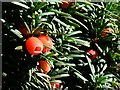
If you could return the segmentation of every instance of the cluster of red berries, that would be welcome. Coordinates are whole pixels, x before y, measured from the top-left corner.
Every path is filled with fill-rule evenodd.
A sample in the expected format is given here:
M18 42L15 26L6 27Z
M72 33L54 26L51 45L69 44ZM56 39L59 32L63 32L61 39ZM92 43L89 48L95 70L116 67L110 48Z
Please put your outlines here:
M43 53L50 52L50 48L54 47L53 46L53 44L52 40L48 35L44 34L41 34L37 37L33 37L33 36L28 38L26 41L26 48L29 53L33 55L37 55L41 53ZM43 59L39 61L39 65L37 66L37 70L45 74L46 74L51 70L51 66L49 62L46 60ZM29 36L29 33L28 33L26 28L23 23L21 24L20 25L19 29L25 36ZM60 83L52 82L50 82L51 86L55 88L60 88Z
M29 37L26 41L26 48L29 53L33 55L37 55L43 52L43 53L50 52L50 48L54 47L53 46L53 43L51 39L48 35L44 34L39 35L41 36L35 37ZM38 64L37 69L41 72L45 73L46 74L51 70L51 66L50 66L49 62L48 62L45 60L40 60L39 62L39 66Z
M49 49L53 47L53 43L51 38L46 34L41 34L37 37L29 37L26 41L26 48L30 54L35 55L37 55L43 52L43 53L48 52L51 50ZM19 27L19 29L25 36L29 36L29 34L24 24L22 22Z

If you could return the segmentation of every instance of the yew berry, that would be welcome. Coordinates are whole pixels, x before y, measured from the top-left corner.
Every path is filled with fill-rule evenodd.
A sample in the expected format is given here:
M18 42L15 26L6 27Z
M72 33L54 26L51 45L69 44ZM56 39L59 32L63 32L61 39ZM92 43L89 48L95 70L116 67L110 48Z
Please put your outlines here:
M62 1L61 7L64 8L68 8L72 2L72 0L67 0L63 2Z
M53 43L51 38L47 35L45 34L40 34L42 35L38 36L38 38L43 44L44 45L45 45L43 48L42 52L46 53L44 52L49 52L50 50L50 48L54 47L53 46ZM49 48L47 47L51 47Z
M101 38L102 36L104 38L109 36L109 33L113 33L115 31L111 28L105 28L101 34Z
M93 60L98 56L98 52L94 50L91 49L86 51L90 54L90 59Z
M52 82L50 82L51 86L52 86L59 89L60 87L60 83Z
M30 35L29 34L29 33L26 28L24 24L25 23L21 23L19 27L20 32L22 33L26 36Z
M43 49L43 44L42 43L38 38L34 37L31 37L27 39L26 42L26 48L30 54L37 55L41 53Z
M50 64L46 60L41 60L39 61L39 67L36 68L41 72L41 71L43 71L44 74L47 74L51 70L51 67ZM39 69L41 68L42 70ZM39 67L40 67L40 68Z

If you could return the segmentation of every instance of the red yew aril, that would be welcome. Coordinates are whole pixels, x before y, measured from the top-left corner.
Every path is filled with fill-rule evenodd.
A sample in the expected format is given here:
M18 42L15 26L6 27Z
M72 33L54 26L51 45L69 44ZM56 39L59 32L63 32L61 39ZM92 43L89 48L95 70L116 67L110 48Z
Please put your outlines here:
M63 2L62 1L61 7L64 8L68 8L72 2L72 0L67 0Z
M44 44L42 45L46 45L43 47L43 51L41 52L45 52L43 53L48 52L51 50L49 49L51 48L53 47L53 43L51 38L47 35L45 34L40 34L42 35L38 36L38 39ZM45 46L49 46L47 47ZM49 47L51 47L49 48L48 47Z
M59 89L60 87L60 83L50 82L51 86L52 86Z
M49 62L48 62L45 60L40 60L39 62L39 66L37 66L37 69L41 72L40 68L41 69L42 69L44 74L46 74L51 70L51 66L50 66Z
M101 37L103 37L104 38L109 36L108 32L109 33L113 33L115 31L111 28L105 28L103 32L101 33Z
M86 51L90 54L90 59L93 60L97 57L98 57L98 52L94 50L91 49Z
M38 38L34 37L31 37L27 39L26 42L26 48L30 54L35 55L37 55L41 53L43 49L43 44L42 43Z
M24 34L26 36L30 35L29 34L29 32L28 32L26 27L25 27L24 23L21 23L19 27L20 32Z

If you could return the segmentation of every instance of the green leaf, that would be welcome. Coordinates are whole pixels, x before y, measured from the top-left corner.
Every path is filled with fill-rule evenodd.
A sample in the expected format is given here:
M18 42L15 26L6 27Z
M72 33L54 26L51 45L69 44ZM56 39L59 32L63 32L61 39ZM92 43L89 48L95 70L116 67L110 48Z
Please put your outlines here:
M70 14L63 12L53 9L49 10L51 11L64 16L72 16Z
M55 50L54 51L59 53L59 54L63 55L63 53L59 51L53 46L52 48L45 45L43 45L51 49L51 50Z
M50 53L45 53L44 55L45 57L49 57L54 56L54 53L52 52L48 52Z
M104 8L104 5L94 4L96 3L90 3L93 4L95 6L96 6L101 9L102 8Z
M46 90L51 90L49 89L50 85L48 85L49 81L48 83L43 82L45 86L44 89L46 86Z
M55 2L51 2L51 0L46 0L49 2L51 3L49 4L55 5L57 3Z
M53 80L49 82L61 83L63 82L60 80Z
M13 1L14 2L10 2L12 3L20 6L26 9L30 9L31 8L26 5L19 2Z
M51 77L45 74L41 73L36 73L37 76L41 77L45 77L50 79Z
M103 52L103 51L100 46L96 43L95 44L101 53Z
M69 42L73 42L76 43L75 39L72 37L65 37L65 40Z
M29 90L28 86L27 85L23 85L25 86L25 90Z
M36 7L37 6L39 2L33 2L34 6Z
M25 83L29 86L31 86L29 82L27 82Z
M71 26L78 27L79 27L81 26L75 23L70 20L64 20L65 23Z
M106 89L114 90L114 88L110 86L104 85L103 88Z
M63 46L70 47L75 49L79 51L80 50L76 47L72 45L68 44L63 44Z
M21 86L21 90L25 90L27 90L23 88L25 87Z
M67 18L76 22L83 26L86 30L89 30L83 23L76 19L72 17L64 17Z
M31 81L32 71L30 68L29 73L29 81Z
M20 38L23 38L23 36L19 33L12 29L10 31L14 33L14 34Z
M65 67L57 71L58 75L60 73L64 73L67 69L68 71L68 67Z
M52 21L51 24L53 28L53 32L51 32L56 34L54 34L56 38L57 34L57 30L55 25Z
M44 12L46 13L41 13L40 16L50 15L54 15L56 13L52 12Z
M51 76L52 79L62 78L70 76L69 74L61 74L59 75Z
M75 39L73 40L79 44L89 47L90 47L90 42L84 40L78 39L77 39L73 37L72 39Z
M97 79L97 83L104 83L104 80L105 82L107 78L105 76L101 76L101 77Z
M27 3L26 2L25 0L19 0L19 2Z
M35 11L40 9L46 6L47 4L47 2L40 2L42 3L38 4L36 8L34 9Z
M90 63L92 62L90 58L87 56L86 56L89 66L91 70L93 76L95 76L95 69L93 65Z
M47 83L49 83L48 79L42 76L37 76L39 77L44 81Z
M41 81L36 77L32 76L33 79L34 77L34 79L37 83L42 85L43 87L44 85L42 81Z
M78 76L78 77L84 81L88 81L88 80L78 73L76 72L73 73Z
M109 36L102 39L102 40L106 42L107 41L114 41L116 38L113 36Z
M43 22L47 22L47 19L45 18L41 18L39 21L39 23Z
M75 54L70 54L71 57L85 57L85 55Z
M66 27L70 26L66 24L59 19L55 17L52 19L57 22Z
M68 66L72 66L72 67L77 65L73 64L75 63L64 63Z
M93 4L95 4L88 1L84 0L86 1L82 3L86 3L84 4L88 5L92 7L94 7Z
M76 11L75 14L80 16L84 18L92 20L93 19L83 14Z
M67 36L70 36L75 35L83 32L81 31L74 31L72 32L67 34Z
M32 86L38 89L38 87L39 86L35 85L35 83L31 82L29 82Z
M14 49L17 50L22 50L23 48L23 46L18 46Z
M91 78L92 82L96 83L96 81L95 76L94 76L91 74L89 74ZM87 65L88 65L88 64L87 63Z
M104 76L111 78L116 76L114 75L110 73L111 74L107 74Z
M99 73L101 74L107 69L107 65L106 63L103 67L102 71Z
M51 29L52 29L52 25L49 23L45 22L41 22L42 25L46 25ZM39 27L39 26L38 25L38 27Z
M111 9L113 5L113 4L114 3L110 2L106 4L106 8L107 10L111 10Z
M61 61L60 61L54 65L61 66L65 65L63 66L70 66L68 67L73 66L77 66L73 63L65 63ZM65 59L63 58L62 58L63 60ZM59 59L61 60L60 57ZM67 59L67 58L66 57L66 59Z

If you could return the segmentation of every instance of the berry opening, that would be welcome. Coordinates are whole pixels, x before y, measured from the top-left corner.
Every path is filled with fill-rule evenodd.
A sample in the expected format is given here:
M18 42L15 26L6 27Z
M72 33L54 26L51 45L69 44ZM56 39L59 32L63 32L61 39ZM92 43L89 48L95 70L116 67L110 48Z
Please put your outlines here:
M37 47L36 46L35 51L41 51L41 47Z

